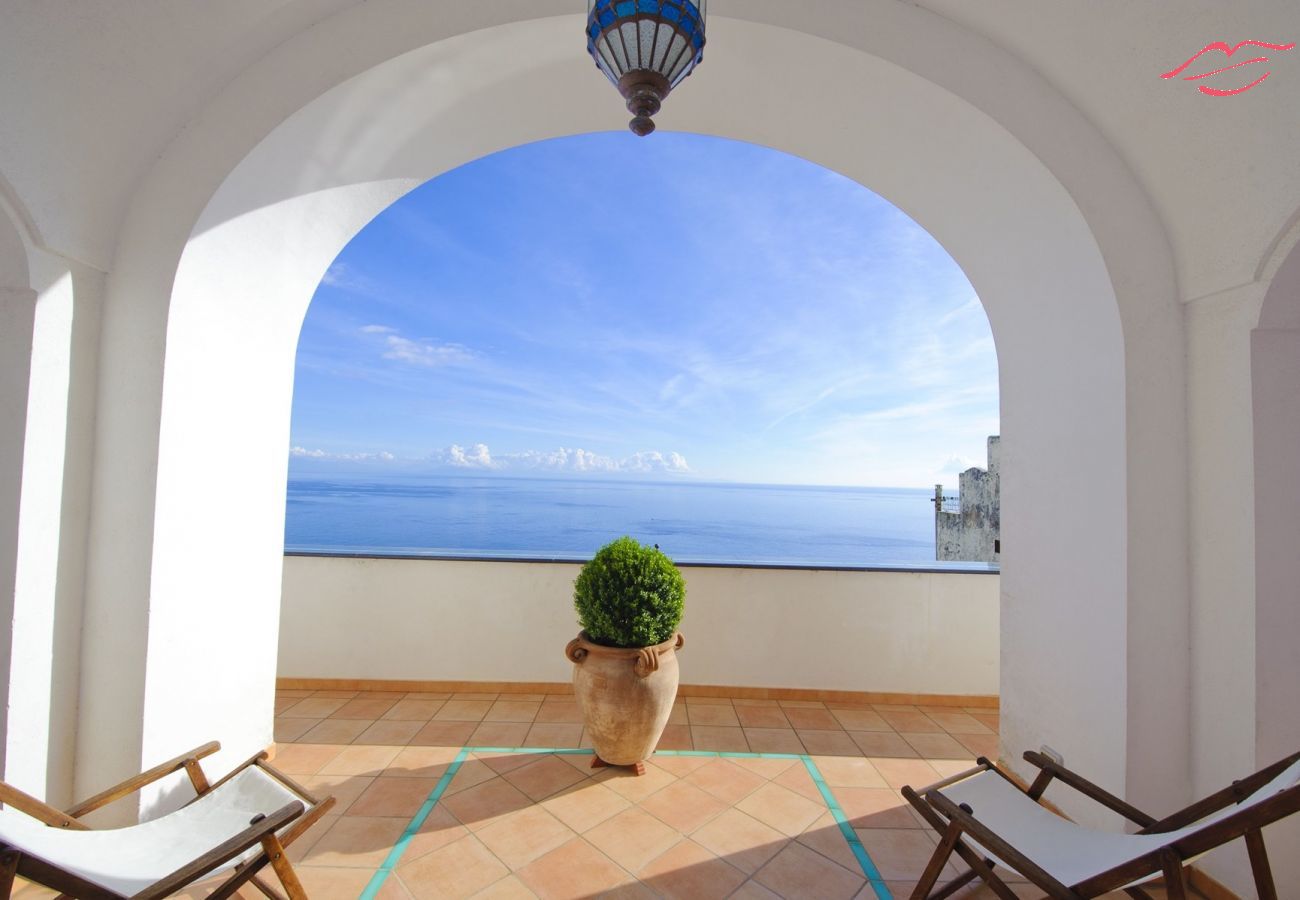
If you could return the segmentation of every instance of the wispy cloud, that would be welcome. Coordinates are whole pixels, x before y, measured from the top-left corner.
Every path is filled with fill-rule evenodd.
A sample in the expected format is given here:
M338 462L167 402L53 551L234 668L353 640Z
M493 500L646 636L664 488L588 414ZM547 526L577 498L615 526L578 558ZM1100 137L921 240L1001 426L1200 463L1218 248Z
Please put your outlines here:
M290 449L290 457L294 459L339 462L372 462L387 463L396 461L396 456L388 451L382 451L359 453L340 453L330 452L320 449L309 449L299 446L295 446Z

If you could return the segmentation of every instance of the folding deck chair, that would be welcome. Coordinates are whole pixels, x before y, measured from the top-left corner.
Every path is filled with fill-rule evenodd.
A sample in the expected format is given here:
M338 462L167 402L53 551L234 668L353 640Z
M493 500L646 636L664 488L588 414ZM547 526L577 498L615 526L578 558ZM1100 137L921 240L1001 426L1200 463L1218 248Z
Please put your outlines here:
M215 784L209 784L198 761L220 749L220 744L211 741L62 812L0 781L0 898L9 898L17 875L72 897L99 900L167 897L194 883L228 871L229 875L210 897L225 899L250 882L269 897L282 900L282 895L257 875L270 864L289 899L306 900L306 895L283 850L316 822L335 803L332 797L319 800L265 763L266 752L253 757ZM124 828L93 830L79 818L183 768L198 796L182 808L160 818Z
M1290 756L1170 816L1158 820L1032 750L1023 757L1040 770L1032 785L1024 790L994 764L981 756L974 768L918 790L904 786L902 794L942 837L912 896L913 900L936 900L947 897L978 876L1000 899L1014 900L1017 896L993 870L997 864L1019 873L1052 898L1092 898L1116 890L1151 900L1139 884L1163 875L1169 899L1182 900L1187 896L1184 866L1203 853L1239 837L1245 839L1260 900L1277 900L1261 829L1300 810L1300 752ZM1039 798L1056 778L1139 826L1134 834L1104 832L1078 825L1040 805ZM955 852L970 869L931 894L944 866Z

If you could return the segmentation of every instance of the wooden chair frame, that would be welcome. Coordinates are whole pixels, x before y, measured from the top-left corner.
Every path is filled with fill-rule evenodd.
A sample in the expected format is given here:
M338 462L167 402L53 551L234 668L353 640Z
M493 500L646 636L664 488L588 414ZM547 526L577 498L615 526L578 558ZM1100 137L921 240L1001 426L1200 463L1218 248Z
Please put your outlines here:
M268 764L266 751L251 757L219 781L210 785L199 761L221 749L219 742L209 742L61 811L1 781L0 801L54 828L90 829L80 818L169 775L184 770L199 797L213 791L245 769L254 765L303 798L257 819L245 829L134 896L138 900L166 897L203 878L208 872L260 844L263 852L237 867L209 898L215 900L231 897L243 884L251 883L272 900L285 900L285 896L257 875L269 864L290 900L307 900L306 894L284 851L334 805L334 797L319 798ZM51 863L0 841L0 900L8 900L17 876L61 892L64 896L91 900L122 900L123 896L90 882ZM282 835L276 833L293 823Z
M1300 751L1162 819L1149 815L1074 772L1031 750L1023 758L1040 770L1027 790L986 757L978 758L976 767L918 790L905 786L901 793L940 835L940 842L913 893L912 900L943 900L977 877L983 880L1000 900L1016 900L1017 896L993 870L994 864L961 839L966 834L1053 898L1061 900L1085 900L1119 889L1140 900L1151 900L1149 894L1131 882L1150 875L1163 875L1169 900L1185 900L1188 896L1185 867L1189 860L1237 838L1245 839L1259 900L1278 900L1261 829L1300 810L1300 783L1158 848L1073 885L1064 885L941 791L945 787L981 771L993 771L1037 803L1051 782L1057 779L1139 826L1136 834L1155 835L1183 828L1248 797L1300 759ZM955 852L970 869L932 893L944 866Z

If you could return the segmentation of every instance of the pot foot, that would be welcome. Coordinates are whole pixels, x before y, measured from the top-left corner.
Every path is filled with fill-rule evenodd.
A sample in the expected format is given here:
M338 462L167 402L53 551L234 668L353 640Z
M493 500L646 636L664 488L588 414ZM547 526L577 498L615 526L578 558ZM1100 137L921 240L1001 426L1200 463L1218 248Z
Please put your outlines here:
M634 771L635 775L642 776L646 773L646 767L644 761L640 761L623 767L628 768ZM608 767L612 765L602 759L598 756L593 755L593 759L589 767L593 769Z

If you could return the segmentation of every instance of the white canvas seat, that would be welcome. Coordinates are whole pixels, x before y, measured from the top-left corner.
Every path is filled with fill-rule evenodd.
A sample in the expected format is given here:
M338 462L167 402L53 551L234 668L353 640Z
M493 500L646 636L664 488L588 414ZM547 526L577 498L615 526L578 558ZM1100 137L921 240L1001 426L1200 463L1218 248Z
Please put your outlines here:
M1032 788L1024 790L985 759L977 768L918 791L904 787L904 795L944 837L912 898L943 898L974 877L982 877L999 897L1015 896L992 871L994 864L1017 871L1055 898L1093 897L1119 888L1142 898L1141 883L1165 876L1170 898L1183 896L1183 867L1213 847L1242 836L1247 840L1261 898L1275 897L1260 829L1300 808L1300 753L1288 758L1170 817L1157 821L1069 771L1031 752L1024 756L1043 770ZM1142 827L1137 833L1105 831L1078 825L1037 802L1049 782L1057 777ZM972 867L956 881L931 894L940 870L954 852Z
M75 897L161 897L213 875L232 873L216 896L227 896L270 864L291 898L306 898L282 850L333 803L332 797L320 802L265 764L263 753L211 787L203 776L191 774L198 796L190 803L166 815L130 827L90 830L74 816L60 813L4 784L0 796L7 805L0 812L0 886L17 874ZM125 784L138 791L141 777L153 781L170 771L197 769L197 757L216 748L209 744L188 757L181 757ZM80 815L124 794L113 790L74 809Z

